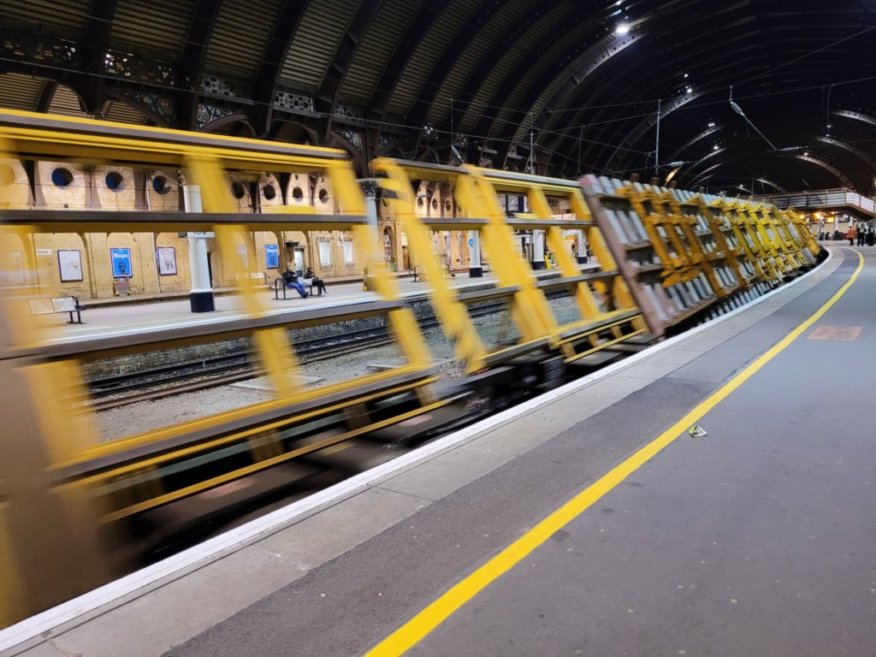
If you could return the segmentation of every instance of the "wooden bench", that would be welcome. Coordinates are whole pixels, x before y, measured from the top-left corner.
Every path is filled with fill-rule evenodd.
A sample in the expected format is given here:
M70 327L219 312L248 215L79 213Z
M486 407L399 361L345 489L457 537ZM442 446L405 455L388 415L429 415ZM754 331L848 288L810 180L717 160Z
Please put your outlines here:
M64 297L48 299L36 299L28 301L31 314L38 315L60 313L69 313L69 319L67 323L76 324L83 324L81 313L85 308L79 304L78 297L72 295Z
M412 267L410 271L413 273L413 282L426 282L427 278L424 271L417 264L416 266ZM452 271L449 267L444 267L444 278L456 278L456 273Z
M299 277L299 281L308 289L308 296L321 296L325 293L327 296L327 287L324 280L322 280L322 287L318 286L317 294L315 295L313 290L315 284L313 278L303 278Z

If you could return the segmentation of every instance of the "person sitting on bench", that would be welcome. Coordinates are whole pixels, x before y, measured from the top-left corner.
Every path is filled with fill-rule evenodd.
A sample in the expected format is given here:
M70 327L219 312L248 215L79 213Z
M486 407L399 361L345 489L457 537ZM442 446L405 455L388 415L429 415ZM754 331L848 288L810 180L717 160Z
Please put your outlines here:
M304 275L305 283L308 279L310 281L311 291L315 286L317 295L327 294L327 290L324 281L315 274L312 267L308 266Z
M287 266L285 271L281 274L287 289L296 289L302 298L306 298L308 294L303 285L298 279L297 274Z

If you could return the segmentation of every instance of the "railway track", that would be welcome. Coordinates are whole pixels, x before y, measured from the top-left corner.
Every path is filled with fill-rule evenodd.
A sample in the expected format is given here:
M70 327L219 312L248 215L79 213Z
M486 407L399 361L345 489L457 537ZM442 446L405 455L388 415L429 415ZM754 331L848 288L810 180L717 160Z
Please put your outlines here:
M89 379L88 384L90 398L82 401L95 411L104 411L135 403L150 401L239 382L263 375L262 368L252 367L252 350L239 348L221 355L195 358L170 365L153 367L133 372ZM385 327L377 327L343 332L343 334L296 341L296 353L301 364L327 360L393 343ZM490 316L502 311L506 304L498 302L483 304L469 312L473 318ZM433 316L425 316L419 322L421 330L438 327L440 322Z

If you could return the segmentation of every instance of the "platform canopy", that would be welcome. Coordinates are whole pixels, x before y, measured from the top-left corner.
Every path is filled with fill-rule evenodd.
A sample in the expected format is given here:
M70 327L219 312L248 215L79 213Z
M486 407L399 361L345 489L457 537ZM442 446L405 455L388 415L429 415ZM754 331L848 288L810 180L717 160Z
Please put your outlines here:
M386 155L446 163L466 162L566 177L587 173L671 177L684 187L743 194L843 187L871 196L876 176L876 5L866 0L327 0L0 0L0 106L91 115L110 119L341 147L351 152L361 175L375 156Z

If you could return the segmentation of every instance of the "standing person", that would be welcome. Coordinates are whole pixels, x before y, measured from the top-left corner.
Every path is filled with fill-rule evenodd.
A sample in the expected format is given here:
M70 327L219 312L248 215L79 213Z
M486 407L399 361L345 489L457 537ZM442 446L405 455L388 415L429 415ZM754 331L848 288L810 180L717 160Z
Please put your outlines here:
M864 224L860 224L857 230L857 246L864 246L865 240L866 232Z
M857 235L857 232L854 225L850 225L850 226L847 232L846 237L849 241L849 246L853 246Z

